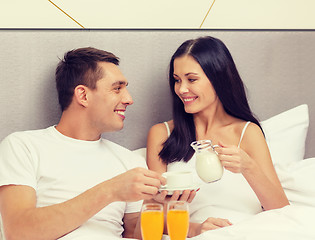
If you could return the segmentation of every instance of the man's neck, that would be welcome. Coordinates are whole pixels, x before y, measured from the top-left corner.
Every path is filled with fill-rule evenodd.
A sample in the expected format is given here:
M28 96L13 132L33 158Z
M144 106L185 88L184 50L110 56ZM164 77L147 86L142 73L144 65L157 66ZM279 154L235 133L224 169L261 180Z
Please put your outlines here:
M88 126L90 125L84 120L84 116L83 118L77 116L77 115L66 113L68 112L63 112L60 120L56 127L57 130L62 134L68 137L69 137L80 140L91 141L95 141L101 138L101 134Z

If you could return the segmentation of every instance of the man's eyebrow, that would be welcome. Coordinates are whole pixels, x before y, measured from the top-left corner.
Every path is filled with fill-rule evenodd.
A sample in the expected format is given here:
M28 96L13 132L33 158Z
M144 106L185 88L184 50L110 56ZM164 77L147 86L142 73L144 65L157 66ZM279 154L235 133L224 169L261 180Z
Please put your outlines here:
M128 82L124 81L117 81L113 83L112 86L116 86L123 85L128 86Z

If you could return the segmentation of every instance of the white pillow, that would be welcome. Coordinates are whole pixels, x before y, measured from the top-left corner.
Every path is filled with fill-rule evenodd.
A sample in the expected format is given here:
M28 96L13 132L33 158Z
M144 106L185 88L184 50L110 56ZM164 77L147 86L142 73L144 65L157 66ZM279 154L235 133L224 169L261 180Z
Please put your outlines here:
M308 106L305 104L303 104L274 116L260 123L264 131L267 143L271 154L272 160L275 165L281 165L285 166L303 159L305 151L305 142L309 124Z
M146 148L140 148L132 151L137 154L138 154L144 158L146 159Z
M282 185L287 197L291 204L295 205L304 206L308 206L315 207L315 163L315 158L309 158L302 161L295 162L287 166L278 167L277 172Z

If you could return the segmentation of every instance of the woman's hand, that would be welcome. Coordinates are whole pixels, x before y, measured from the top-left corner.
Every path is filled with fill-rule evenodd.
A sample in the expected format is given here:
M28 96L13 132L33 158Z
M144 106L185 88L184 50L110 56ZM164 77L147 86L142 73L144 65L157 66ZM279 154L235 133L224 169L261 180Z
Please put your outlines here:
M181 195L180 192L181 191L176 190L171 196L166 194L169 193L165 190L160 191L162 192L156 194L153 198L156 201L160 203L166 203L170 201L177 201L175 200L184 201L190 203L191 203L195 196L197 191L193 190L184 190Z
M238 147L233 145L227 145L221 142L219 142L220 147L216 148L215 150L218 154L219 159L221 162L224 168L234 173L241 173L243 174L247 172L257 165L256 164L256 163L245 151Z
M232 224L228 219L216 218L210 217L202 223L190 223L188 237L193 237L198 235L206 231L220 228L232 225Z

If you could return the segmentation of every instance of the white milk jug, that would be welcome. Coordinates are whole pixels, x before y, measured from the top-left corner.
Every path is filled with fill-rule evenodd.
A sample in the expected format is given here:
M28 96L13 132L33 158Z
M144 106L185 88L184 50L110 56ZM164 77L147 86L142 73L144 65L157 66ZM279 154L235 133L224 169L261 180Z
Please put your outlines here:
M223 167L215 151L215 147L218 147L218 145L213 146L211 140L200 140L191 143L191 148L192 146L196 153L196 171L198 175L204 182L208 183L212 182L217 181L222 178L223 172Z

